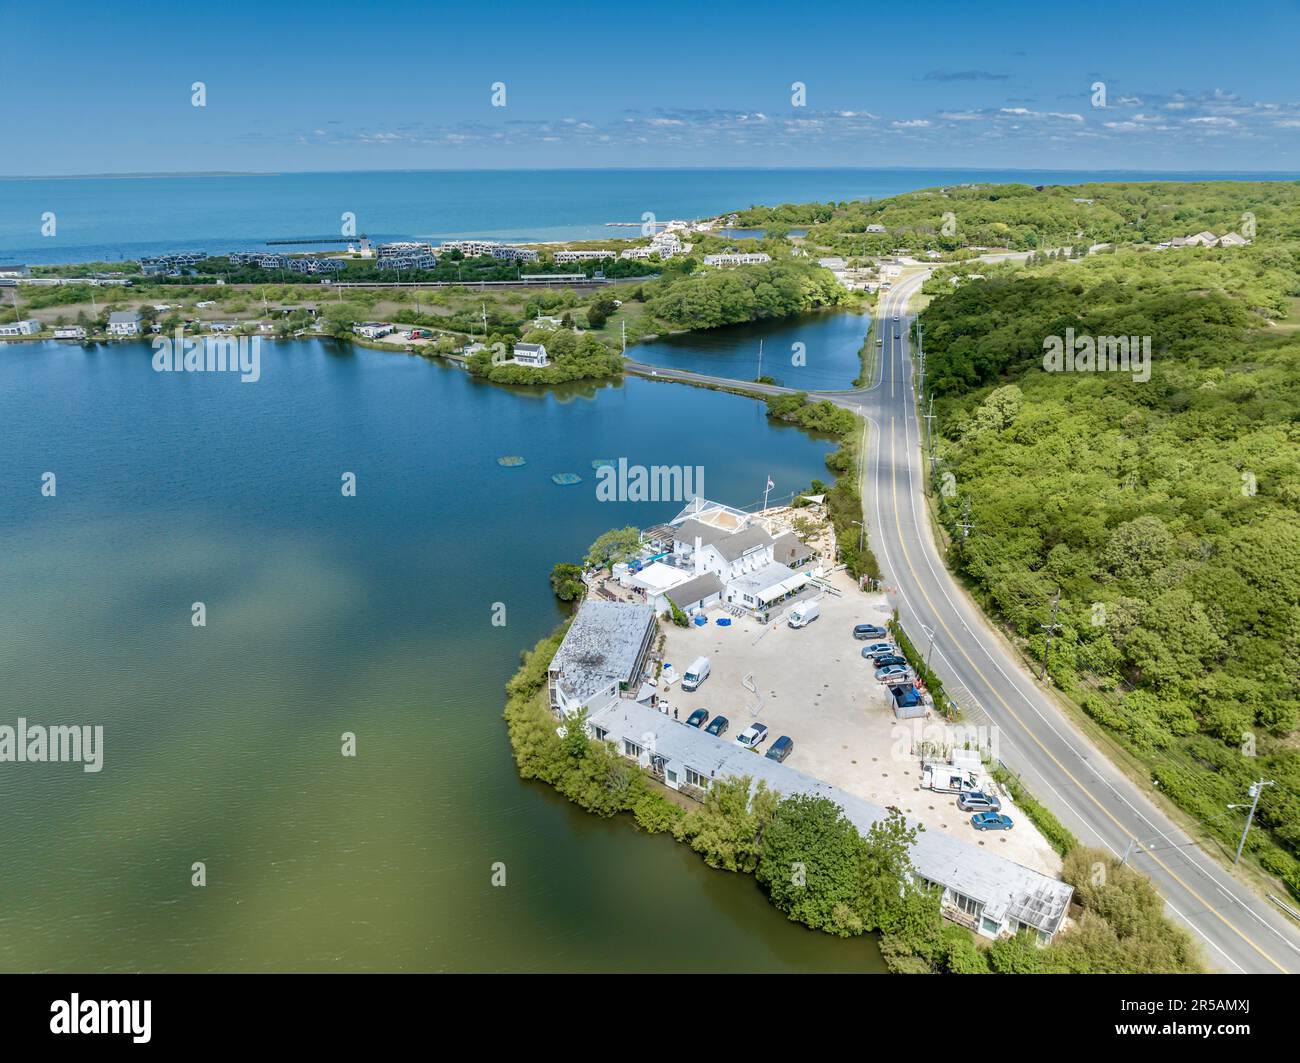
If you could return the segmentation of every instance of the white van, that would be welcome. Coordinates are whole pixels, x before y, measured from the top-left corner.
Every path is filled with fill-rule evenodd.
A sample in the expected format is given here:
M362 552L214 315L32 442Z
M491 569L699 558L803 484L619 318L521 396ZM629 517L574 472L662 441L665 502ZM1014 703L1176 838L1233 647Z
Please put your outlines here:
M706 657L699 657L690 665L682 677L681 684L684 691L694 691L707 679L710 673L710 659Z
M818 618L821 612L818 601L801 602L793 607L790 613L788 624L791 628L802 628Z

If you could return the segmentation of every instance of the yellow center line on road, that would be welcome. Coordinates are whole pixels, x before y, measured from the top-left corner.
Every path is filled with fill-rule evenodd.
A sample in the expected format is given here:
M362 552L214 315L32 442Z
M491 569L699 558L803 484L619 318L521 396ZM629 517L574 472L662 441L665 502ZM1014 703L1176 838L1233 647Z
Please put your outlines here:
M897 477L895 435L895 416L890 416L890 432L891 498L893 505L897 535L904 561L937 624L942 627L953 645L996 699L1029 737L1075 787L1122 832L1131 835L1121 822L1093 795L1045 745L1001 695L958 641L929 596L917 571L912 565L901 527L897 495ZM1185 882L1146 845L1134 839L1138 848L1201 905L1264 959L1281 973L1289 972L1212 906Z

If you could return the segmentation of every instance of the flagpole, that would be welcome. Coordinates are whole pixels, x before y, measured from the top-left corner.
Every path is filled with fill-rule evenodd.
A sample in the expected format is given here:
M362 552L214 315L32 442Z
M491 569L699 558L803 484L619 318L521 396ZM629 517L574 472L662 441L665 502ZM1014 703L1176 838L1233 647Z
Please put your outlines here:
M763 507L764 512L768 507L768 498L772 485L772 481L769 473L766 477L766 482Z

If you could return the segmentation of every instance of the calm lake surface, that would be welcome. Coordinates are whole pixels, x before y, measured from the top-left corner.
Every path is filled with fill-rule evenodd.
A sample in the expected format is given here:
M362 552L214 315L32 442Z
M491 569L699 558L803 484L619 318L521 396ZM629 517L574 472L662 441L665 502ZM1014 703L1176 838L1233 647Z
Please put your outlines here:
M629 357L653 365L751 381L759 375L759 347L762 340L762 375L774 378L779 384L804 390L849 389L860 372L859 352L871 322L868 314L825 312L784 319L779 322L751 323L664 337L629 347ZM803 364L795 364L796 356L802 356Z
M626 456L631 463L704 465L708 494L742 506L760 498L769 472L783 495L822 475L830 443L769 422L756 401L643 380L550 394L502 390L422 359L322 342L262 345L262 380L152 372L146 343L87 349L50 343L0 346L0 678L6 694L1 721L103 725L104 770L89 775L73 764L0 764L5 833L0 970L272 970L859 971L883 969L871 940L842 941L801 929L770 908L751 878L712 871L680 844L589 815L515 773L502 717L503 685L527 648L561 619L546 574L608 527L667 519L675 504L597 502L591 459ZM357 734L358 758L340 756L342 732ZM341 496L342 472L357 473L357 497ZM207 888L190 886L193 862L206 863ZM507 887L489 886L495 861L507 865ZM41 476L56 473L57 496L41 497ZM192 603L206 605L207 627L191 626ZM571 470L584 481L556 487L550 475ZM490 625L494 602L506 604L507 626ZM525 467L499 468L497 456L524 455Z

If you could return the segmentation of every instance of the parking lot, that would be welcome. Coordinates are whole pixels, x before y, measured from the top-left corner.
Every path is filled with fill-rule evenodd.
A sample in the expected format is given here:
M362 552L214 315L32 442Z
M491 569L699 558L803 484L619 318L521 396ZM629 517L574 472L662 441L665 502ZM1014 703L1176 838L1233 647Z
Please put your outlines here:
M680 676L697 656L710 657L711 675L696 692L684 692L678 682L661 692L683 722L696 707L728 717L729 725L723 739L732 740L751 723L762 722L770 729L763 750L780 735L789 735L795 746L785 764L886 807L894 806L933 829L943 830L1035 869L1056 875L1061 861L1029 821L1003 794L1002 811L1015 820L1013 830L978 832L970 824L970 815L956 808L956 796L920 790L920 762L914 751L920 739L950 743L953 733L940 718L896 721L885 686L874 679L874 665L860 656L865 643L854 640L851 629L858 623L885 625L891 613L884 594L863 595L843 572L830 579L841 595L824 594L820 601L821 616L803 629L792 629L786 623L762 625L746 617L734 619L728 628L713 621L729 614L719 607L709 608L707 626L682 628L666 623L665 658Z

